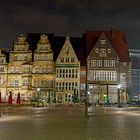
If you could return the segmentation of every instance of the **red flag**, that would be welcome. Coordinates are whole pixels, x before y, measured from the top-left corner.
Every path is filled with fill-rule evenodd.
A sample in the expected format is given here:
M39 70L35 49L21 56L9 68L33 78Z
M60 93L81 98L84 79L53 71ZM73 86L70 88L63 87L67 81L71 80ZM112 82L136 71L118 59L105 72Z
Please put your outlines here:
M11 91L8 99L8 104L12 104L12 93Z
M18 93L17 102L17 104L21 104L21 100L20 93Z

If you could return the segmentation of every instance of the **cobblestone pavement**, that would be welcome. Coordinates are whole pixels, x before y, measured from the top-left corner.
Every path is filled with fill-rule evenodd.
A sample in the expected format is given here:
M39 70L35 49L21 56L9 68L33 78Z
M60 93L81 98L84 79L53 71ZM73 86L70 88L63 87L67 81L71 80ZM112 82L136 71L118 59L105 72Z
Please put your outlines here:
M113 107L115 108L92 107L88 109L89 118L84 117L84 108L42 108L20 107L6 107L4 108L0 108L0 112L3 112L3 116L0 117L0 140L140 140L140 108L119 108Z

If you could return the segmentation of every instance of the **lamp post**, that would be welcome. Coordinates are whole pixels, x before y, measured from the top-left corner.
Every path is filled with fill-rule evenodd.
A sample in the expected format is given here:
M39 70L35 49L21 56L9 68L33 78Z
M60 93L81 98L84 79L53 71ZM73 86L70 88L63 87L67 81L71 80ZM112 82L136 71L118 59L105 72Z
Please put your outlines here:
M118 88L118 108L120 108L121 107L120 102L120 91L121 85L119 84L117 88Z
M86 94L85 101L84 99L85 109L85 116L86 118L89 117L88 114L88 96L90 95L90 91L89 90Z
M47 102L50 106L51 101L50 92L50 90L48 90L47 95Z
M40 88L37 88L37 106L39 106L39 94Z
M74 103L78 103L79 99L78 101L78 91L76 87L74 88L73 101Z

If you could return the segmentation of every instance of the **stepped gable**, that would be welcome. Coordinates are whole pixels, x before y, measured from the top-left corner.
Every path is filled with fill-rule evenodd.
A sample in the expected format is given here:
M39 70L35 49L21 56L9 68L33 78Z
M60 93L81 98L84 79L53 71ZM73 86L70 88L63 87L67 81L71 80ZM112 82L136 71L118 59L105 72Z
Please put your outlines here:
M33 51L34 52L37 47L37 45L40 39L40 37L42 34L46 34L48 37L49 42L51 43L51 48L53 43L52 41L53 41L54 34L38 33L27 33L27 38L26 39L29 44L29 49Z
M86 52L85 54L86 50L85 46L82 36L81 38L79 37L70 37L70 41L76 54L78 58L81 63L81 65L85 65L86 63ZM51 47L54 53L54 60L55 62L64 44L66 37L67 36L56 36L53 34L46 34L48 35L48 39L51 44ZM37 42L38 44L41 35L46 33L28 33L27 36L27 42L28 40L30 50L32 50L34 52L37 47Z
M85 34L86 41L87 51L87 57L94 46L96 42L99 38L102 33L104 32L106 36L112 45L112 46L117 53L120 59L120 61L130 61L129 53L127 44L125 36L125 33L120 31L87 31Z

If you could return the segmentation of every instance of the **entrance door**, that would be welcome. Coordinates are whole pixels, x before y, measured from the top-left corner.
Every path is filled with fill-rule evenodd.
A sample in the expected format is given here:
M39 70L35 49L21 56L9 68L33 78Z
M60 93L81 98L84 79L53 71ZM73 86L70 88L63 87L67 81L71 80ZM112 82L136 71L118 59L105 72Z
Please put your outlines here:
M104 103L107 104L107 96L108 95L104 94Z
M58 98L57 101L58 99L58 103L62 103L62 94L59 94L57 98Z

